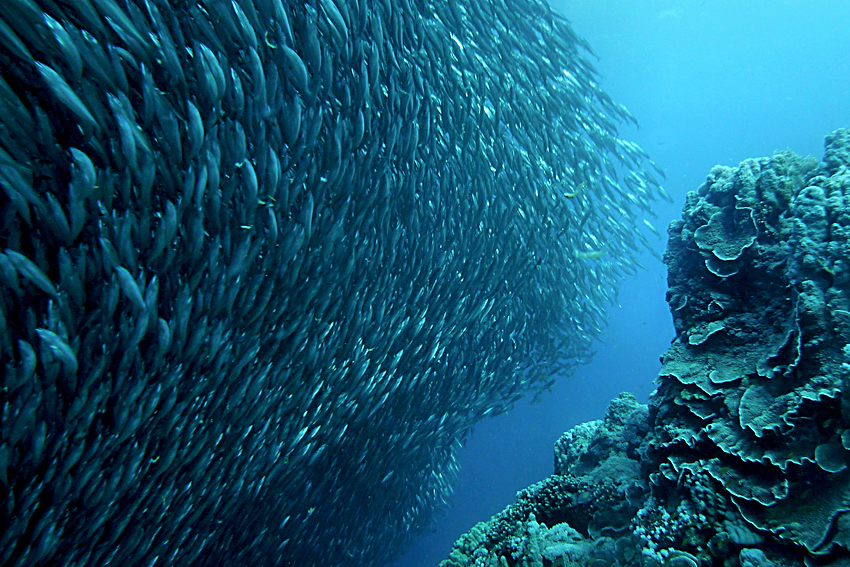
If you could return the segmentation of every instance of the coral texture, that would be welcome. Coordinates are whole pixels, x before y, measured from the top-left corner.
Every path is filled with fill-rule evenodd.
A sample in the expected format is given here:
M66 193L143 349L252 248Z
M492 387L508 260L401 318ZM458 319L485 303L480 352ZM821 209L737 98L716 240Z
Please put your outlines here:
M669 269L667 296L677 335L666 355L648 410L626 395L614 401L603 421L583 424L566 433L556 445L556 475L536 486L555 486L562 491L533 503L529 493L490 523L477 526L476 548L465 538L444 567L471 565L739 565L849 565L850 538L850 296L850 131L839 130L826 138L826 153L822 163L787 152L741 163L737 168L715 167L699 190L687 196L682 219L671 223L665 260Z

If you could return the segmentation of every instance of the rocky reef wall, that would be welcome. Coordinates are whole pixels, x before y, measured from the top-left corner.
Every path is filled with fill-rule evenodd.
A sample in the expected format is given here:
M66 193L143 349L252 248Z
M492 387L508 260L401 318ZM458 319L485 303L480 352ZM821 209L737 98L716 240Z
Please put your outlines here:
M850 248L850 130L839 130L827 137L823 161L780 151L771 157L745 161L735 168L716 166L698 191L688 194L681 219L671 223L665 260L669 269L667 298L677 334L663 360L657 388L646 407L624 394L611 405L604 420L581 425L563 435L555 447L555 475L522 493L517 503L460 539L444 567L475 565L565 566L569 565L692 566L847 565L850 546Z

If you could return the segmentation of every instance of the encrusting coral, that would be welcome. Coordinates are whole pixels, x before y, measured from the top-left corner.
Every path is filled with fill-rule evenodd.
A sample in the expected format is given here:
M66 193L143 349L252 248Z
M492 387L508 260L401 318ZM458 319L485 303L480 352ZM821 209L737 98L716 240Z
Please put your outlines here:
M478 565L537 566L604 565L643 566L847 566L850 560L850 274L850 130L840 130L827 137L823 162L786 152L741 163L737 168L715 167L699 190L687 196L682 219L671 223L665 260L669 269L667 298L677 331L647 408L627 394L613 401L604 420L583 424L564 434L555 447L555 475L523 492L517 503L460 539L443 567Z

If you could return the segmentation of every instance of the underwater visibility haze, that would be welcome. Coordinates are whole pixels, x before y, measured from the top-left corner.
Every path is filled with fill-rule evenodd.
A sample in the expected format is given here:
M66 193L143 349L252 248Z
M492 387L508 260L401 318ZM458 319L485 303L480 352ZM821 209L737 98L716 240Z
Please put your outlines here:
M567 2L550 5L542 0L5 0L0 5L0 543L0 565L363 566L488 565L841 565L848 546L846 368L848 329L846 228L850 94L839 78L850 74L838 24L847 13L828 2ZM468 498L461 474L487 470L479 484L498 488L489 499ZM664 259L670 271L667 312L660 259L665 225L674 221ZM545 468L522 459L543 438ZM513 486L498 471L506 465L522 474ZM498 444L510 436L528 446L514 451ZM440 528L446 509L455 527Z
M641 127L620 129L623 135L639 143L668 174L664 185L676 202L656 202L653 208L659 216L650 220L662 234L668 222L681 218L686 192L698 190L715 164L734 167L743 161L787 149L803 156L823 157L825 136L850 123L850 57L845 23L850 15L848 3L827 1L760 1L568 0L552 4L570 19L575 31L586 38L599 58L590 58L600 73L602 86L637 117ZM480 423L460 454L461 474L449 511L393 565L427 566L446 558L456 535L487 519L515 501L517 492L552 474L552 447L562 433L580 423L602 418L610 401L624 391L634 392L641 403L647 402L661 368L659 360L676 333L666 299L667 267L646 254L638 260L647 268L622 283L601 342L595 343L593 360L567 379L557 381L551 394L545 392L532 404L520 401L513 411ZM665 249L666 237L651 240L659 253Z

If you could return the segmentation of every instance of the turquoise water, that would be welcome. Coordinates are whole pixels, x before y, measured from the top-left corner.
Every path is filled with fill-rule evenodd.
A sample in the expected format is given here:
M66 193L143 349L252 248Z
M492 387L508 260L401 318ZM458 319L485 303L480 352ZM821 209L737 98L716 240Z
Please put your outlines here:
M771 155L775 150L790 149L801 155L823 156L823 136L850 123L850 53L846 22L850 20L850 3L824 0L773 1L697 0L684 2L645 0L581 0L552 2L573 24L575 31L587 39L598 57L594 62L607 92L636 116L641 127L622 130L624 137L640 144L667 173L665 187L675 200L672 204L657 202L654 224L665 237L657 241L656 250L664 251L666 225L680 215L686 193L697 189L714 164L733 166L747 158ZM454 506L393 565L416 567L437 564L448 555L454 540L478 521L484 521L514 501L516 492L552 473L552 445L563 432L579 422L601 418L609 401L621 391L632 391L645 403L661 364L657 361L673 337L672 323L664 297L666 289L666 267L647 253L641 261L647 269L622 283L618 304L610 310L610 322L593 361L559 383L537 403L521 402L514 412L481 423L460 456L461 478L453 498Z
M665 300L664 230L712 167L784 149L820 155L823 135L850 123L846 23L850 14L844 2L569 2L557 6L594 49L591 72L571 28L537 0L61 0L3 0L0 4L0 519L0 563L12 565L380 565L425 524L427 530L397 565L436 565L460 534L513 501L516 491L552 473L552 442L574 424L600 417L611 398L626 389L645 402L673 331ZM557 371L563 373L543 393L519 400ZM631 142L635 141L666 171L663 191L656 183L658 168ZM459 474L459 484L444 515L430 516L444 503ZM603 315L618 282L623 284L606 325ZM615 281L638 261L645 268L623 282ZM652 202L658 217L642 225Z

